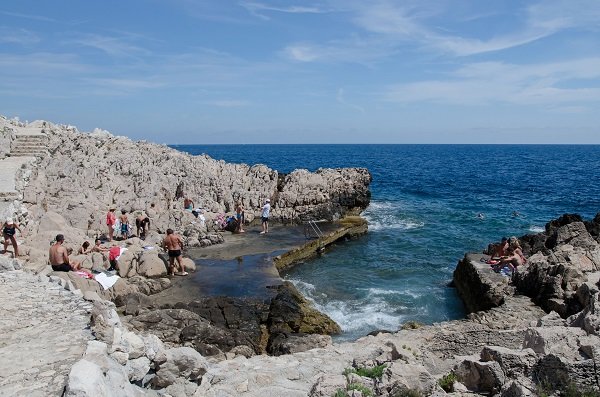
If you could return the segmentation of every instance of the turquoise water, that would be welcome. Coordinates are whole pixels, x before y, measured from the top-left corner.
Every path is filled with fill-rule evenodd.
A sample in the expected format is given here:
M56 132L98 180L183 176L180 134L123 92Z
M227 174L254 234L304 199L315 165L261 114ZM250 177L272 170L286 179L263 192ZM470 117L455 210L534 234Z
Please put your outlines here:
M205 153L214 158L234 162L252 164L262 163L281 172L288 172L296 168L316 169L320 167L367 167L373 175L371 205L363 214L369 221L369 233L361 239L336 245L322 256L297 267L284 275L323 311L339 323L344 331L341 339L353 339L376 329L397 329L404 321L413 320L429 323L464 317L463 307L454 290L448 287L454 268L465 252L482 250L488 243L506 235L520 235L542 231L546 222L565 213L578 213L589 219L600 210L600 146L508 145L194 145L174 147L193 154Z

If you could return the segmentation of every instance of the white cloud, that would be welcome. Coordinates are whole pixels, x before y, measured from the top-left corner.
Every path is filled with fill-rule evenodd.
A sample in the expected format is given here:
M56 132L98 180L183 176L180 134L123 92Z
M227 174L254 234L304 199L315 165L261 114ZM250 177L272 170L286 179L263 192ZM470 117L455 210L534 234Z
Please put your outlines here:
M519 65L494 62L469 64L459 69L446 80L432 80L391 86L383 96L390 101L407 103L418 102L429 102L455 104L484 105L496 103L506 103L524 105L558 105L589 101L594 102L600 101L600 86L581 87L572 84L600 78L600 57L545 64Z
M9 16L13 17L26 19L38 21L49 22L56 22L56 20L45 16L36 15L32 14L26 14L1 10L0 9L0 13Z
M260 12L267 11L284 13L301 14L318 14L328 12L328 11L317 6L294 5L286 6L280 6L272 5L264 3L252 2L241 2L240 5L245 8L253 15L259 17L263 19L271 19L263 13Z
M129 43L121 38L106 36L95 34L87 34L80 37L65 41L63 44L71 45L73 44L97 49L111 56L122 56L149 55L150 51L138 46Z
M13 29L6 27L0 27L0 43L5 43L16 44L24 46L35 44L39 42L40 38L34 33L28 30L24 29Z

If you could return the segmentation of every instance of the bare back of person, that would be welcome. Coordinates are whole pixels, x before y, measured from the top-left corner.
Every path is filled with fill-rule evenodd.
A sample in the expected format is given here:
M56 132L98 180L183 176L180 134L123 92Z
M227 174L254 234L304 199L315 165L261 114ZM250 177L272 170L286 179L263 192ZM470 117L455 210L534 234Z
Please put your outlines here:
M181 239L178 235L174 234L170 234L165 237L164 242L165 247L170 251L175 251L179 250L179 252L182 248Z
M67 264L69 263L66 248L60 244L56 243L51 246L49 250L49 261L51 265L56 265Z

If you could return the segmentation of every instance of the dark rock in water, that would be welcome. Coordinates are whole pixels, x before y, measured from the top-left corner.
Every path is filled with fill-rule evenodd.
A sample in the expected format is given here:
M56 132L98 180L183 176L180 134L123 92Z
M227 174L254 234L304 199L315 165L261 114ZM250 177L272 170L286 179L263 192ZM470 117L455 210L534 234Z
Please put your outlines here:
M547 237L544 233L538 233L534 234L530 234L522 236L519 239L523 252L525 256L530 256L538 252L546 253L549 251L546 247L546 243Z
M454 283L460 296L463 301L468 312L475 312L490 309L499 306L504 303L504 299L506 294L508 285L506 279L492 270L489 265L480 261L483 255L479 254L467 254L458 264L454 272L453 277Z
M565 214L560 217L547 223L545 226L545 232L546 236L552 236L557 229L561 227L569 224L575 222L582 222L581 216L577 214ZM555 246L556 242L549 237L546 247L551 248Z
M331 335L341 333L341 328L332 319L313 308L309 303L290 282L287 281L278 288L278 294L272 299L269 312L269 317L267 321L267 325L271 333L278 330L282 332L297 333L311 333Z
M208 297L188 303L186 308L207 320L215 327L228 330L231 337L237 342L233 345L225 342L219 343L214 340L214 335L205 332L206 338L204 341L198 337L194 337L195 343L201 343L216 344L219 348L225 352L229 351L236 345L246 345L252 347L257 354L264 352L265 346L261 323L266 322L268 306L258 301L253 301L239 298L227 297Z
M600 237L600 212L598 212L592 221L585 221L584 223L588 233L598 241Z

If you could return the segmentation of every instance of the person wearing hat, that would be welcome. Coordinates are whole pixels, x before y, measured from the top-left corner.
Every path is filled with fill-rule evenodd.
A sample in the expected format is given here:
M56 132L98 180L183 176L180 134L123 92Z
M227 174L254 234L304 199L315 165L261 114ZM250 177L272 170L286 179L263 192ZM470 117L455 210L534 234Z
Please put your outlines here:
M106 216L106 223L108 227L108 235L109 241L113 241L114 226L116 222L116 217L115 213L114 213L116 209L114 205L109 206L109 211Z
M3 252L6 253L9 240L12 244L14 252L14 256L15 258L19 255L17 242L15 236L17 229L22 235L22 231L19 227L18 224L14 222L11 218L7 218L3 226L4 248Z
M264 207L263 205L261 215L262 228L263 230L259 233L262 234L268 233L268 221L271 207L270 204L270 199L266 199L265 202Z

